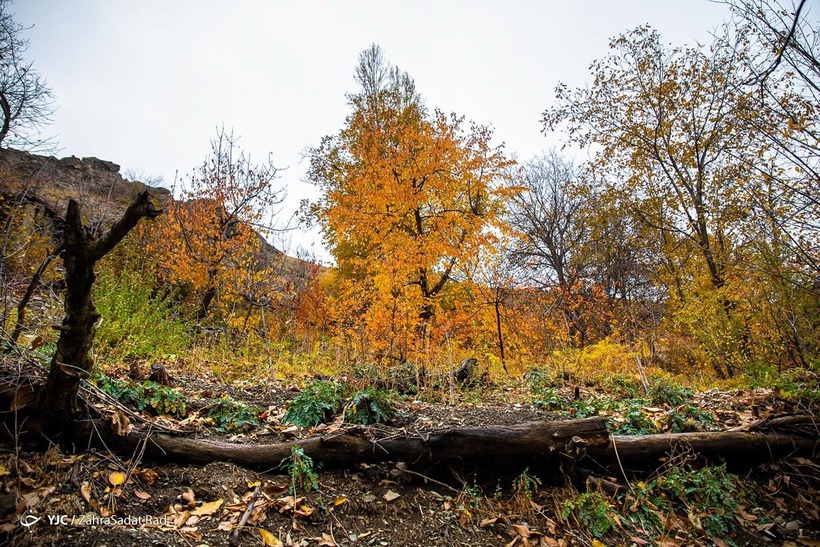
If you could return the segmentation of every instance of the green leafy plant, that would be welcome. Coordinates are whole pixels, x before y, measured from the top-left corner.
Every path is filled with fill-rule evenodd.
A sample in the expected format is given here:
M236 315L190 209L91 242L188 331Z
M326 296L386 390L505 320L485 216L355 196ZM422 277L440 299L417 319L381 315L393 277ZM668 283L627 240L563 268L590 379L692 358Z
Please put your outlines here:
M395 410L391 394L389 391L371 386L359 391L354 394L350 403L345 409L345 413L344 418L345 422L365 425L388 422L394 416Z
M672 409L667 414L667 421L669 429L673 432L692 432L703 431L710 425L715 423L715 417L709 412L700 409L692 405L683 405Z
M572 515L582 525L587 528L594 537L601 538L608 532L616 527L617 518L606 497L598 492L585 492L563 503L562 519L566 520Z
M172 414L183 418L187 413L187 396L177 389L161 385L151 381L146 381L140 384L112 379L106 375L101 374L95 379L95 383L105 392L121 402L135 406L139 410L150 409L159 414Z
M623 414L624 422L619 425L613 432L617 434L624 434L641 435L654 433L658 433L658 427L652 422L643 409L644 401L640 400L632 400L628 402Z
M590 400L581 399L573 401L572 405L573 412L576 418L584 418L598 415L601 408L600 403L595 400Z
M651 379L651 384L647 394L650 400L653 405L663 405L678 406L692 402L693 391L674 382L654 375Z
M338 383L331 381L318 380L313 382L292 401L283 419L284 423L292 423L303 428L312 427L329 420L343 408L345 392L345 387Z
M95 305L102 319L96 333L95 346L98 353L115 360L140 359L154 359L178 353L189 343L189 324L179 316L178 311L172 304L172 294L170 290L155 291L151 280L146 280L135 271L125 270L117 275L110 272L104 272L94 286Z
M317 469L312 459L304 452L303 448L294 445L291 450L291 455L282 462L282 466L286 470L290 477L291 481L290 494L295 495L298 486L306 492L319 489L319 485Z
M533 494L536 493L542 484L541 479L536 476L529 473L529 469L525 468L523 472L513 480L513 488L515 491L517 496L521 496L531 501L533 498Z
M208 408L206 415L212 419L219 430L224 431L237 431L242 429L246 426L254 426L258 425L258 417L262 410L261 408L247 405L243 403L235 401L227 395L218 400L215 404Z
M544 410L559 411L567 410L568 404L566 399L558 394L553 388L543 388L534 393L532 402L535 406Z
M673 468L667 474L647 483L639 483L630 495L636 498L630 505L632 513L629 518L637 525L658 535L664 534L664 522L659 518L658 513L675 511L685 516L690 522L694 530L701 529L711 537L725 537L734 527L739 505L740 492L736 482L726 470L724 465L696 470Z

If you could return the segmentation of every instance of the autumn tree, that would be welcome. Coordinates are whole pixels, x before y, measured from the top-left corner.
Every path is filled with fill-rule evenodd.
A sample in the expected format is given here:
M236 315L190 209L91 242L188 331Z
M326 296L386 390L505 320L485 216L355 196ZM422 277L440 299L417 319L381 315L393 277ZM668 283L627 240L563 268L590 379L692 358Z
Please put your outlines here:
M28 47L28 41L21 37L21 32L25 30L24 26L16 22L9 10L11 6L11 0L0 0L0 146L7 146L11 143L19 148L42 144L34 139L40 127L48 123L53 112L52 99L52 92L30 62L25 62L24 55Z
M186 285L187 290L196 297L196 319L203 320L208 314L214 301L224 288L250 305L263 305L266 296L260 287L262 272L278 254L264 239L274 207L284 199L284 192L273 185L279 171L270 161L258 165L238 146L236 138L222 129L211 143L211 155L191 174L179 200L171 204L171 211L155 236L153 245L160 257L159 272L166 282Z
M351 110L340 133L324 138L321 144L310 151L309 179L324 192L320 200L310 205L310 214L321 224L325 240L336 260L341 276L355 281L360 296L357 303L369 302L364 311L363 321L373 327L392 325L392 330L386 334L384 352L405 359L404 340L409 329L414 331L413 339L423 340L437 312L440 295L482 245L488 245L494 237L489 228L496 220L504 198L499 184L508 163L500 147L491 145L492 133L488 127L465 123L462 117L427 110L410 76L385 62L379 46L373 46L361 53L354 77L361 89L348 97Z
M772 84L780 104L795 107L795 117L784 116L761 106L758 90L743 84L758 56L749 43L750 33L730 30L716 36L711 47L678 48L663 46L657 32L643 26L611 41L612 54L592 64L593 85L573 91L562 85L557 90L559 104L544 114L545 131L566 125L572 141L595 150L595 165L609 186L654 239L649 246L664 254L658 265L670 271L665 281L679 305L674 317L696 336L718 375L731 375L758 351L759 316L754 312L762 295L750 295L745 282L761 267L760 242L775 242L784 226L795 225L789 220L806 212L809 202L795 198L812 194L801 167L796 177L780 178L782 185L772 183L785 173L785 152L774 143L774 135L788 136L793 129L815 126L808 107L786 78ZM775 253L769 258L782 265L788 257Z
M636 201L662 200L664 207L644 208L639 211L645 222L658 228L665 228L685 237L699 250L711 285L716 288L724 286L735 228L747 212L738 185L750 176L749 164L738 159L755 157L761 149L750 129L748 119L754 112L750 97L728 83L739 80L744 61L741 51L718 42L711 54L699 48L668 48L663 45L659 34L646 26L612 40L612 54L592 64L593 86L572 91L562 85L557 89L558 105L544 113L545 129L551 130L566 122L571 139L583 146L598 145L598 164L612 175L611 181L636 197Z

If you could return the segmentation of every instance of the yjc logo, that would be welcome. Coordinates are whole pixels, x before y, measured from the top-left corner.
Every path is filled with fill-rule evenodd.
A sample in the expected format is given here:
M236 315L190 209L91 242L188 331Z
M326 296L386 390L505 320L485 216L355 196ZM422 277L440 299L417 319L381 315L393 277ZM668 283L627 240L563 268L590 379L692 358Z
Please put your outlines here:
M25 514L20 521L21 525L27 528L29 528L39 521L40 521L42 517L31 514Z

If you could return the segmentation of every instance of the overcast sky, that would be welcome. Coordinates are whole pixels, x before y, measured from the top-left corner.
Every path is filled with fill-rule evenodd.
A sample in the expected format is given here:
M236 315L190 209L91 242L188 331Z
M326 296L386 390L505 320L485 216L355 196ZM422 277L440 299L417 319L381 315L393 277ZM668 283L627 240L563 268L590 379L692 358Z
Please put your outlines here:
M557 141L541 134L540 114L554 101L554 89L559 80L575 87L588 82L588 64L606 54L609 38L647 22L660 31L665 42L677 45L709 42L710 32L728 17L728 7L705 0L449 0L404 2L381 0L296 1L264 0L15 0L12 9L18 22L33 27L24 34L32 42L27 55L54 90L58 107L51 130L60 145L58 156L95 156L151 176L161 176L169 187L177 174L186 175L206 157L217 126L235 129L242 148L261 160L271 154L283 171L280 181L290 196L283 214L290 214L313 190L304 178L303 150L340 129L348 112L345 93L355 91L353 73L359 52L374 42L380 45L389 61L411 74L428 106L454 112L495 128L495 137L522 160L548 148ZM315 233L294 233L289 251L314 244L319 257L326 257Z

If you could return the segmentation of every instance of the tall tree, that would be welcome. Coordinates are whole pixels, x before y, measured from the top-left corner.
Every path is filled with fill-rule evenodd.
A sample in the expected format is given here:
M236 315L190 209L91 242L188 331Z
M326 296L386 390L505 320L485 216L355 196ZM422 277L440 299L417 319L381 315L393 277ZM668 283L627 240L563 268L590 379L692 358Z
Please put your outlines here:
M320 146L311 150L309 177L324 193L320 200L310 205L310 214L321 223L325 239L343 275L366 284L388 312L387 322L395 322L397 314L407 318L423 333L436 313L438 297L460 269L485 244L494 239L488 228L496 220L505 191L497 185L509 163L500 147L491 146L491 129L471 123L466 129L463 117L428 111L408 74L388 64L375 44L361 54L355 76L361 90L348 97L352 111L339 134L325 137ZM398 303L405 311L399 314Z
M97 237L83 224L78 203L70 199L62 227L61 244L58 252L64 264L66 285L65 296L65 313L46 383L37 395L36 408L43 421L44 431L51 433L62 433L67 420L77 414L77 395L81 379L89 375L93 366L91 351L99 317L92 299L92 289L96 276L94 269L99 261L114 249L142 218L155 218L163 212L152 203L147 190L138 196L109 230Z
M583 146L598 145L597 164L623 192L634 195L636 204L662 202L651 207L638 206L637 210L646 224L684 236L699 252L711 285L718 289L725 284L732 244L739 223L748 212L739 184L750 178L752 160L763 150L748 121L756 112L750 96L731 84L739 80L746 61L742 48L731 47L724 41L717 41L710 52L699 48L668 48L663 45L659 34L648 27L640 27L611 41L612 54L592 64L593 86L572 91L562 84L557 90L559 105L544 113L545 130L551 130L566 122L572 139Z

